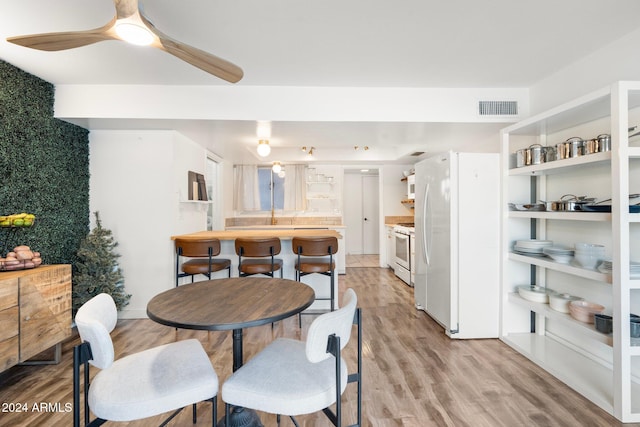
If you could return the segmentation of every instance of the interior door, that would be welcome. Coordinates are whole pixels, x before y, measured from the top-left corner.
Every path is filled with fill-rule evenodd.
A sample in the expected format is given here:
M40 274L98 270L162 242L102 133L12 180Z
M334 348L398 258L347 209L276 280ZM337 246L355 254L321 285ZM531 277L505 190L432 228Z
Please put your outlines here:
M362 238L363 254L379 254L379 191L378 176L363 175L362 178L362 226L363 231Z
M359 173L344 173L344 221L349 233L347 241L347 254L355 255L366 254L379 254L379 192L378 175L363 175Z
M352 255L361 255L363 252L363 231L362 220L363 216L362 205L361 176L357 174L349 173L344 174L344 199L343 203L344 209L344 222L348 232L348 237L346 240L346 253Z

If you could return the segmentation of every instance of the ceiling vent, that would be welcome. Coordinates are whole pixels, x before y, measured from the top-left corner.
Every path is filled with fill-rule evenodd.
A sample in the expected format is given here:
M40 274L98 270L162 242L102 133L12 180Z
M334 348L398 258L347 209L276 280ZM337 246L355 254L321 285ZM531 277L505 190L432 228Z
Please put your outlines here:
M478 106L478 112L480 116L518 116L518 105L517 101L479 101Z

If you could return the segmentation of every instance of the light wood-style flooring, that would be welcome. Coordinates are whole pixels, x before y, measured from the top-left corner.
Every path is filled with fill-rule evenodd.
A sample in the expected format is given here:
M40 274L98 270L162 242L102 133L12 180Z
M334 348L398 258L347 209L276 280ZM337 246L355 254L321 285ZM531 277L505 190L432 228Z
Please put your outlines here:
M346 255L346 267L349 268L374 267L379 267L379 258L380 258L378 254L364 254L362 255Z
M355 288L363 311L363 426L401 426L504 427L528 426L622 426L615 419L498 340L451 340L445 336L441 328L423 312L414 310L413 290L396 278L390 270L378 268L349 268L346 275L339 277L340 295L348 287ZM65 412L38 412L31 409L34 404L47 403L64 405L72 402L72 347L78 342L76 338L64 344L62 362L58 365L14 367L0 377L0 404L25 403L29 409L24 413L0 412L0 426L71 426L72 414ZM231 333L175 330L146 320L121 320L113 333L117 357L175 340L193 337L200 339L209 355L222 382L231 373ZM303 316L303 330L298 329L296 317L277 322L273 331L270 324L245 330L244 351L246 360L275 338L281 336L304 339L313 316ZM355 385L350 384L344 395L345 417L348 424L355 422ZM301 425L322 427L332 425L321 413L297 418ZM199 407L197 426L209 425L211 405L203 402ZM178 426L191 426L191 411L187 408L169 425ZM159 425L163 416L147 420L109 425L144 426ZM276 426L275 415L260 414L266 427ZM355 340L348 344L348 360L354 361ZM283 418L282 426L292 426L291 421ZM219 401L219 410L223 411L223 404Z

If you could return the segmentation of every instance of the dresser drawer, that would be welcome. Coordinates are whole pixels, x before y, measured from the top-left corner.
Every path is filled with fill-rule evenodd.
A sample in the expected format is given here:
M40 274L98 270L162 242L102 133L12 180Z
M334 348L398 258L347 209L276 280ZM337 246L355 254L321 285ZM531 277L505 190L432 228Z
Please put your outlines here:
M0 341L3 341L19 334L19 308L20 307L16 306L11 308L5 309L0 311Z
M2 341L0 341L0 372L5 370L15 365L19 362L19 336L17 335L13 337Z
M16 277L9 279L4 279L0 275L0 310L3 310L7 308L13 307L18 305L18 287L19 279Z

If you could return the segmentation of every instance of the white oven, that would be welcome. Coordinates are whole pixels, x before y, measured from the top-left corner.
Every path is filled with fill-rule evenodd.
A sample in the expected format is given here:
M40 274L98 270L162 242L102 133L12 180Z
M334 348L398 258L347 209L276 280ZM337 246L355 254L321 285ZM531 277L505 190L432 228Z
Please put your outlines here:
M394 227L395 249L395 274L402 280L409 285L411 285L411 235L414 231L413 224L399 224Z

